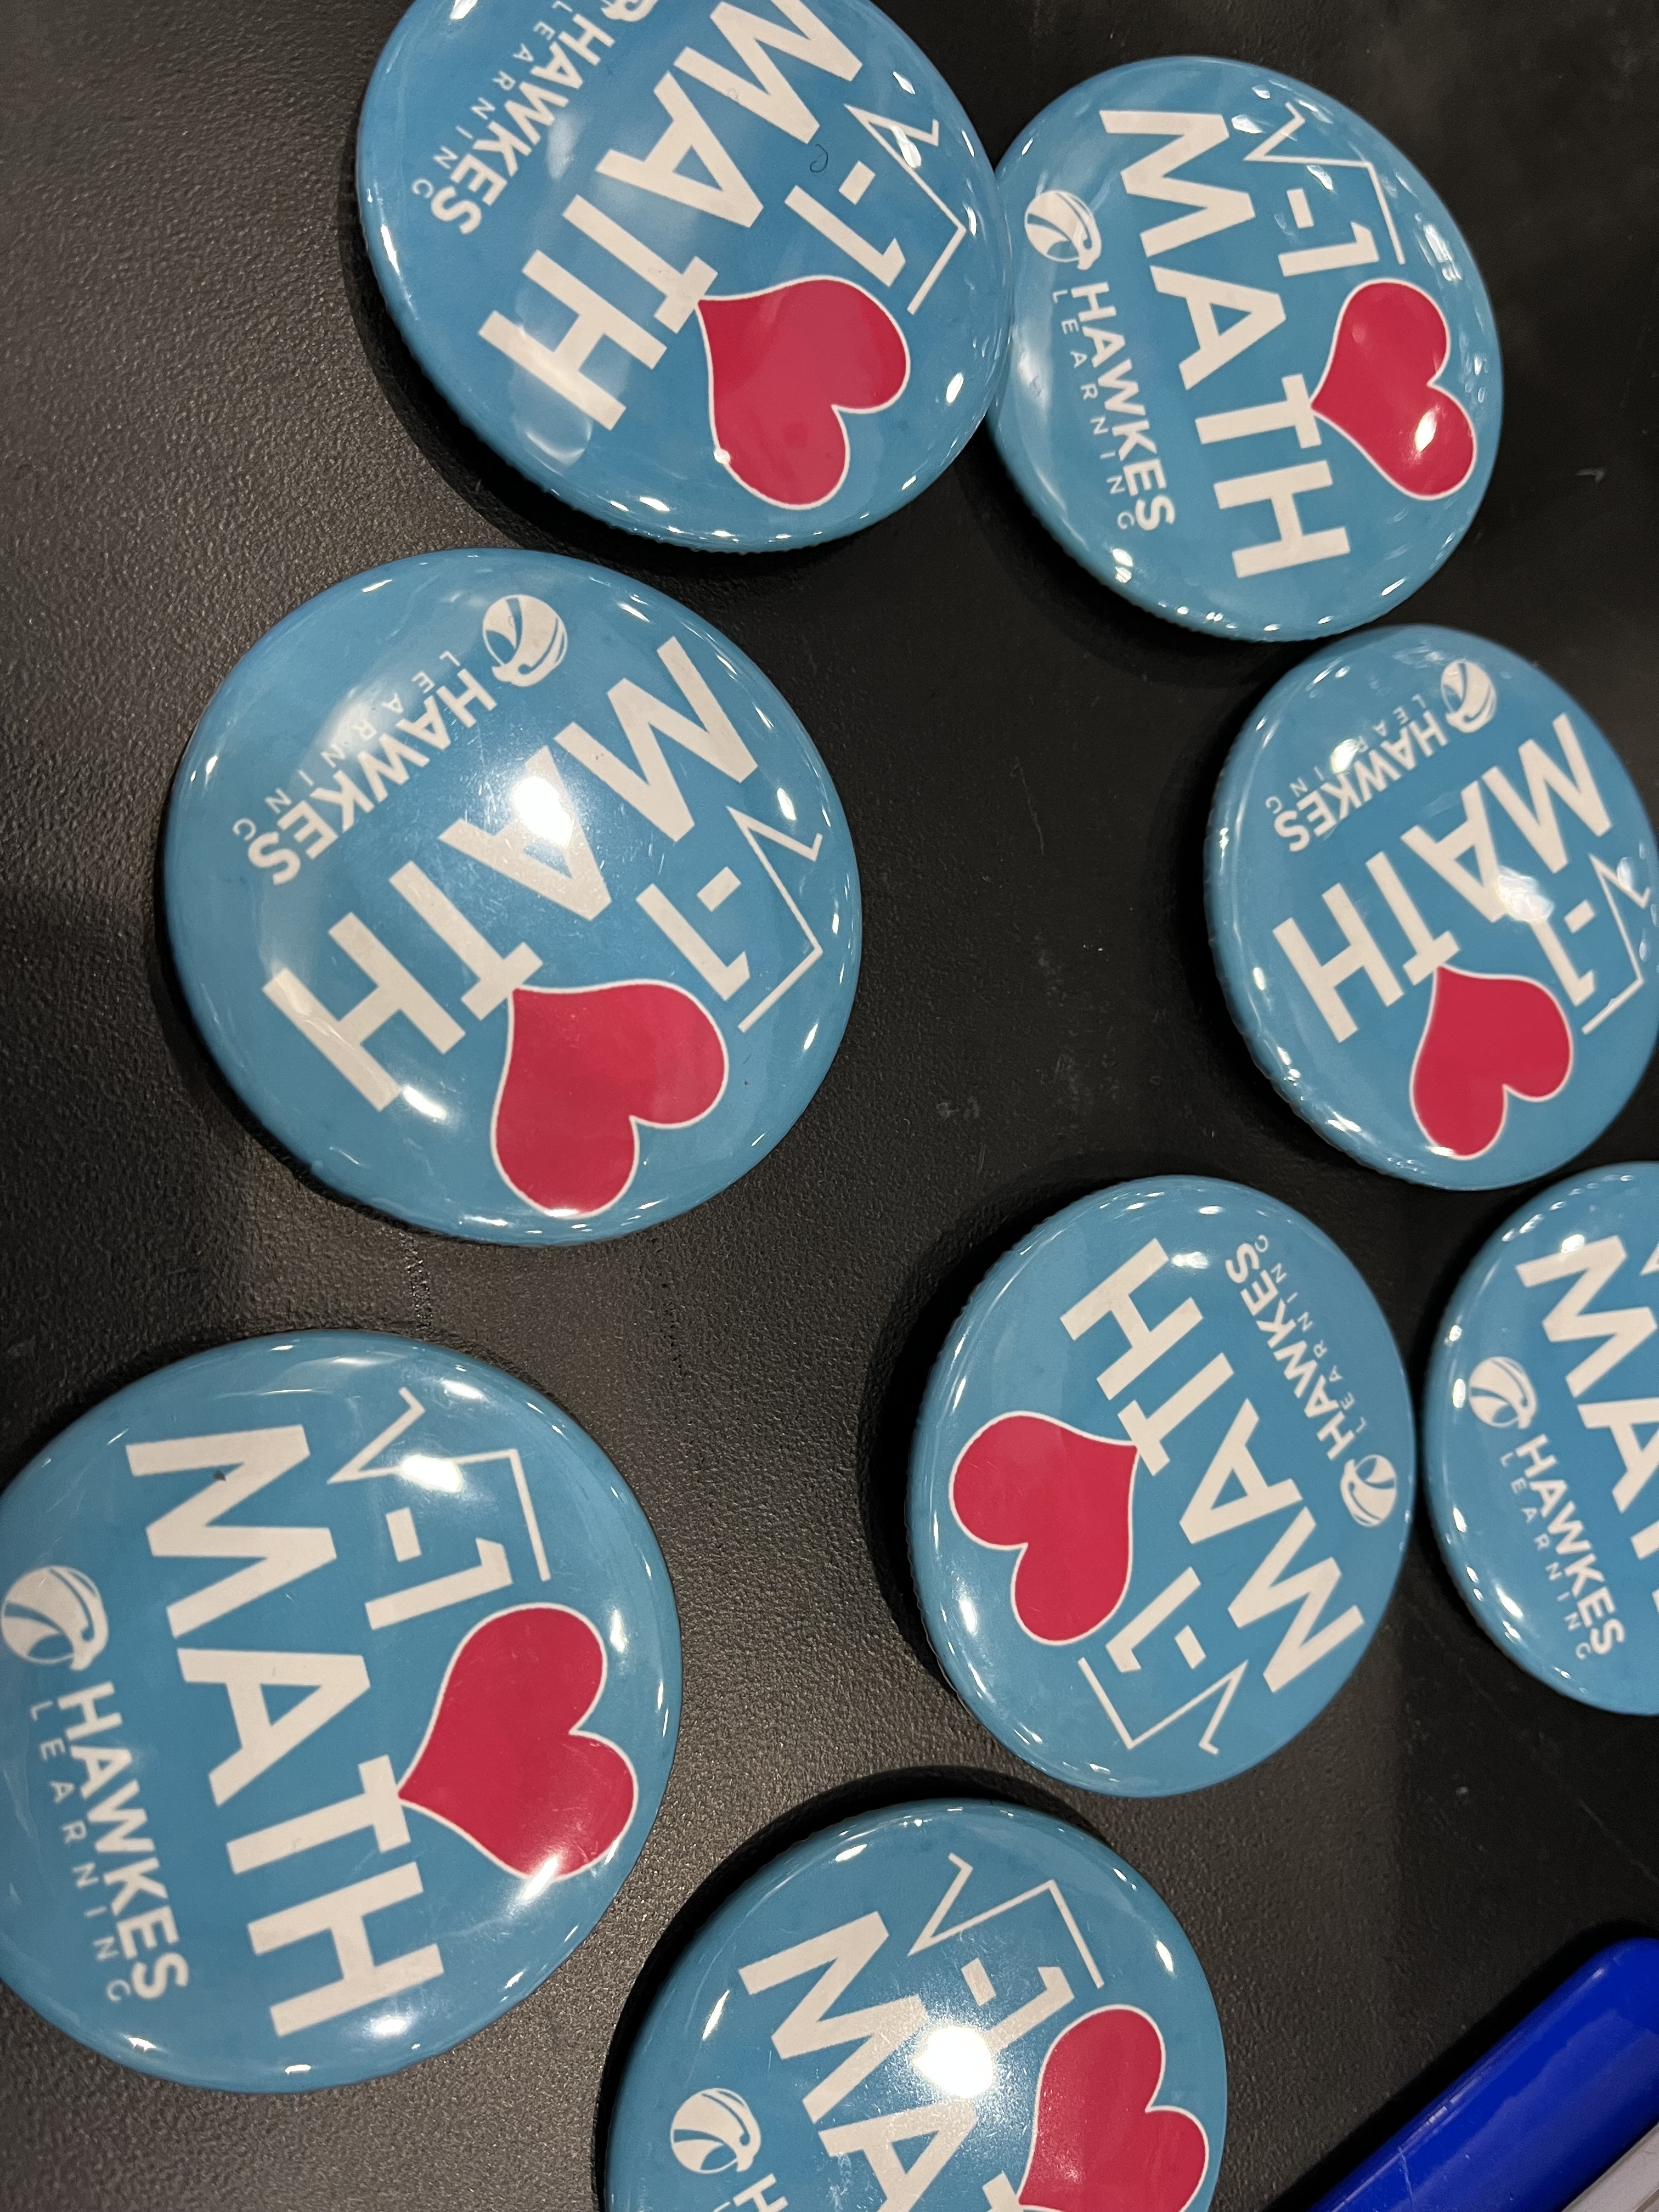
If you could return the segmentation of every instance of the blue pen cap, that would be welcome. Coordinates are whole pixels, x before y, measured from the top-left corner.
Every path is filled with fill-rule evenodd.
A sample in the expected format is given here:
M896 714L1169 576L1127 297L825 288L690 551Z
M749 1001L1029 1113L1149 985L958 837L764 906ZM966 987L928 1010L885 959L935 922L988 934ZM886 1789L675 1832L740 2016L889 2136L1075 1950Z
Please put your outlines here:
M1638 1938L1617 1943L1598 1954L1314 2209L1316 2212L1559 2212L1659 2119L1659 1940Z

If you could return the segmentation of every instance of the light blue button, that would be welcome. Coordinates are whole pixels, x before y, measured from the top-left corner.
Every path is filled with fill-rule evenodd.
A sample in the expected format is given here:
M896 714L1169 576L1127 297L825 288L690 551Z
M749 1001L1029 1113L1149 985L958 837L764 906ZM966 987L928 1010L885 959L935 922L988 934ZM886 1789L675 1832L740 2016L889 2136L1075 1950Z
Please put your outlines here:
M1142 62L1090 80L1049 106L1017 140L997 172L1014 244L1014 322L1009 373L992 412L997 446L1034 510L1066 548L1102 580L1160 616L1215 634L1283 639L1331 635L1395 609L1444 561L1467 530L1487 485L1498 440L1502 377L1492 309L1467 245L1434 191L1395 149L1362 119L1307 86L1237 62L1183 57Z
M607 2212L782 2212L785 2206L864 2212L938 2203L969 2212L1088 2212L1118 2204L1142 2212L1204 2212L1213 2193L1225 2129L1226 2072L1219 2026L1205 1976L1180 1926L1145 1881L1093 1837L1065 1823L1006 1805L974 1801L912 1804L813 1837L758 1874L700 1931L658 1995L626 2063L609 2138Z
M1549 1686L1587 1704L1622 1713L1659 1714L1659 1166L1644 1163L1602 1170L1530 1200L1482 1250L1449 1304L1431 1366L1425 1401L1425 1476L1435 1528L1454 1582L1475 1618L1499 1648Z
M360 210L372 259L393 315L419 362L471 428L534 482L601 520L657 538L726 550L776 550L847 535L906 503L947 467L982 419L1004 358L1009 320L1009 246L991 167L959 104L920 50L866 0L763 0L744 9L636 0L416 0L387 45L366 95L356 155Z
M486 1241L568 1243L612 1237L682 1212L732 1182L781 1140L811 1098L841 1041L856 981L860 940L858 881L848 830L827 771L787 702L731 642L673 601L611 573L542 554L450 552L400 562L335 586L278 625L234 670L204 714L174 785L165 846L166 913L181 981L206 1042L252 1112L320 1178L356 1200L423 1226Z
M661 1554L632 1495L583 1431L533 1390L471 1359L386 1336L325 1334L230 1345L150 1376L82 1417L21 1472L0 1502L0 1976L67 2033L127 2065L184 2082L231 2090L295 2091L373 2078L452 2045L528 1996L596 1924L640 1852L665 1787L677 1733L681 1668L675 1608Z
M1414 1431L1407 1383L1388 1324L1355 1267L1310 1222L1264 1195L1222 1181L1175 1176L1103 1191L1056 1214L991 1271L966 1307L931 1377L913 1445L908 1503L910 1553L927 1632L953 1686L994 1735L1031 1765L1072 1784L1128 1796L1163 1796L1200 1788L1248 1769L1288 1741L1325 1706L1357 1664L1388 1606L1413 1507Z
M1439 628L1389 628L1305 662L1273 689L1236 744L1219 783L1206 844L1210 934L1231 1008L1260 1066L1294 1107L1333 1143L1384 1172L1452 1188L1497 1188L1551 1173L1590 1143L1620 1112L1647 1066L1659 1027L1653 834L1630 776L1584 710L1540 670L1491 641Z

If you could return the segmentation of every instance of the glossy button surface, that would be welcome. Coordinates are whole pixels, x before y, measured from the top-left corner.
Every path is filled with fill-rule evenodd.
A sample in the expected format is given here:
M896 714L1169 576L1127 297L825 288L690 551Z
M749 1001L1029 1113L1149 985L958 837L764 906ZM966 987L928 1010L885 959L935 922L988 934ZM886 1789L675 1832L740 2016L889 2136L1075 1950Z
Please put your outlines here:
M1220 2029L1203 1972L1179 1925L1144 1881L1093 1837L1060 1821L1006 1805L972 1802L914 1803L818 1835L781 1856L737 1893L694 1940L657 1996L625 2066L608 2142L606 2212L777 2212L785 2204L857 2212L933 2203L998 2212L1133 2204L1138 2212L1202 2212L1212 2195L1224 2141L1226 2081Z
M1206 849L1210 934L1231 1006L1259 1065L1286 1097L1330 1141L1383 1171L1448 1188L1492 1188L1550 1173L1585 1147L1620 1111L1647 1065L1659 1026L1653 835L1630 776L1584 710L1542 672L1491 641L1438 628L1386 629L1304 663L1271 692L1234 747L1217 792Z
M1159 615L1204 631L1262 638L1311 638L1357 626L1396 606L1444 561L1469 525L1492 472L1501 413L1501 369L1492 309L1467 245L1433 191L1395 149L1358 117L1305 85L1237 62L1184 57L1142 62L1091 79L1050 106L1017 140L997 172L1014 246L1014 323L1008 374L992 413L995 442L1035 511L1071 553L1106 582Z
M1004 356L1009 318L1007 240L992 170L959 104L920 50L866 0L824 0L745 9L669 0L594 0L585 13L560 0L416 0L386 47L365 100L356 157L360 208L372 259L393 314L420 363L471 427L533 481L609 523L716 550L773 550L842 536L903 505L948 466L982 418Z
M488 1241L561 1243L614 1236L683 1211L734 1181L781 1139L812 1097L842 1038L859 969L860 902L850 835L826 769L784 699L733 645L681 606L618 575L548 556L515 552L449 552L404 562L338 585L276 626L234 669L204 713L177 777L164 848L167 915L179 975L201 1030L228 1077L261 1121L322 1179L355 1199L426 1227Z
M1029 1763L1069 1784L1124 1796L1161 1796L1200 1788L1249 1768L1296 1735L1346 1681L1376 1630L1394 1585L1413 1508L1414 1435L1407 1382L1386 1321L1352 1264L1310 1222L1266 1196L1228 1182L1176 1176L1097 1193L1052 1218L994 1268L965 1308L930 1379L913 1448L908 1505L910 1554L929 1637L954 1686L994 1735Z
M1530 1200L1483 1249L1450 1301L1431 1364L1425 1399L1425 1476L1435 1528L1454 1581L1477 1620L1502 1650L1553 1689L1612 1711L1659 1715L1659 1166L1644 1163L1602 1170Z
M79 1419L15 1478L0 1504L0 1975L68 2033L128 2065L199 2086L264 2092L326 2087L386 2074L456 2043L529 1995L595 1925L635 1861L660 1802L675 1745L681 1679L676 1613L661 1554L631 1493L584 1432L539 1395L490 1368L433 1347L380 1336L324 1334L227 1346L147 1377Z

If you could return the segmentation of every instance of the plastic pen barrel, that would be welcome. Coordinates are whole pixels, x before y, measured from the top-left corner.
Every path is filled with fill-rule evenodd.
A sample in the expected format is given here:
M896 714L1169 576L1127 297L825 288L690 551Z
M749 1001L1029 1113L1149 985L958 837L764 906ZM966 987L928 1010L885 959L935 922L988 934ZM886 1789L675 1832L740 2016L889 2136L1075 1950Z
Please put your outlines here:
M1316 2212L1560 2212L1659 2120L1659 1940L1638 1937L1610 1946L1573 1976L1317 2205Z

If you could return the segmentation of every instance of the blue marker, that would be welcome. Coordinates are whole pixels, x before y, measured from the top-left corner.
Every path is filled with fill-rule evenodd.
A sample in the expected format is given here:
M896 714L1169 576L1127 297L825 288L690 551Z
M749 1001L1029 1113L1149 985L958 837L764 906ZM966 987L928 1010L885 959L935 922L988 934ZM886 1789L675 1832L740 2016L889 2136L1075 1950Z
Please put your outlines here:
M1659 2119L1659 1941L1643 1937L1613 1945L1595 1958L1314 2209L1316 2212L1559 2212Z

